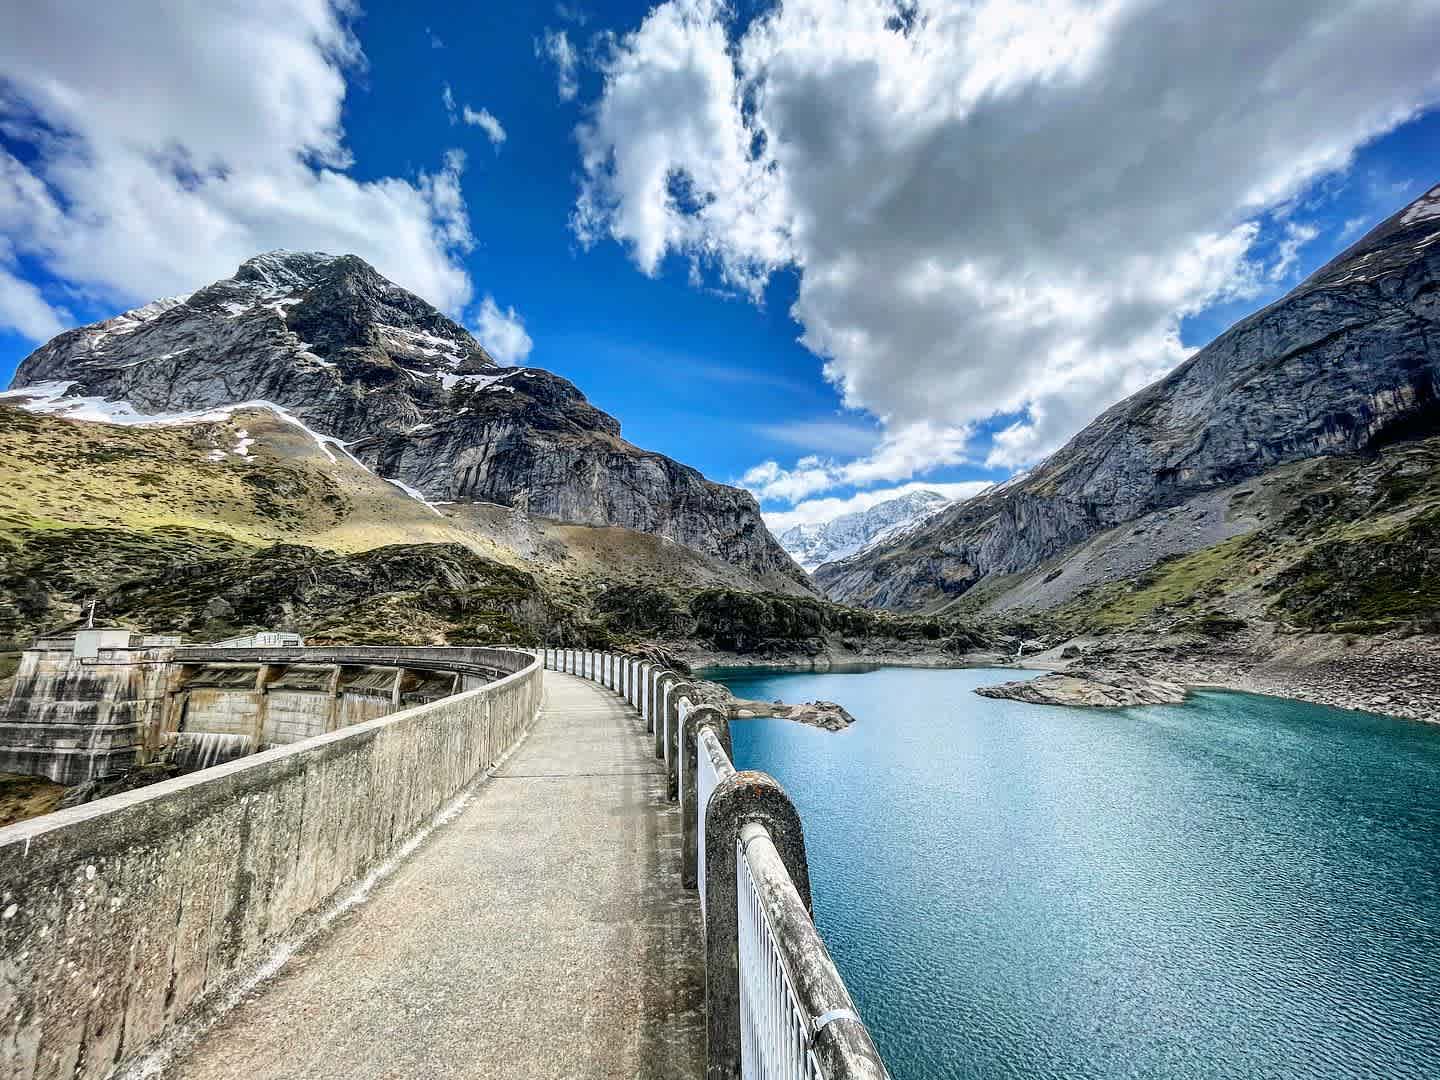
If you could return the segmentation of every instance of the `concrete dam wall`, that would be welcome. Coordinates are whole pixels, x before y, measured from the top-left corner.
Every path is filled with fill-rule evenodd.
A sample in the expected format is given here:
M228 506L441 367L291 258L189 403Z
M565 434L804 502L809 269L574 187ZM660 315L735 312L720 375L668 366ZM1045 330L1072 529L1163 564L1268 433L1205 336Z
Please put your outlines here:
M371 667L387 663L448 672L455 679L504 676L477 688L271 749L205 770L0 829L0 1076L22 1080L50 1077L100 1078L142 1054L171 1028L202 1011L269 958L278 944L350 885L373 871L514 745L536 716L543 697L543 669L530 653L499 649L356 650L288 650L287 659ZM265 664L264 655L248 655L234 661Z
M69 639L38 642L23 654L10 697L0 708L0 771L36 775L69 785L120 774L133 767L167 757L188 772L346 727L481 685L499 673L452 658L431 656L408 668L396 658L413 650L349 650L342 658L336 650L283 648L266 650L201 647L102 648L84 656ZM434 666L447 661L459 665L449 669Z

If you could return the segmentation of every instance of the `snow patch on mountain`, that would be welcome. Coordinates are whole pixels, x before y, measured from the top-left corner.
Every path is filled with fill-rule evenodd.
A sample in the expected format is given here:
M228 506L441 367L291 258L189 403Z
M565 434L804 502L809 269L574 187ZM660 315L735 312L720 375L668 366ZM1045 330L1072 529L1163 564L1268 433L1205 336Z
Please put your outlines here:
M76 382L57 380L0 392L0 403L10 404L31 412L58 416L73 420L122 426L177 426L230 420L236 413L253 409L267 410L309 435L332 463L337 461L330 447L338 448L362 468L368 468L350 453L342 441L314 430L282 406L270 401L256 399L208 409L157 413L141 413L124 400L109 400L96 396L68 396ZM250 457L249 448L255 441L244 428L236 434L239 441L232 452L241 457ZM224 452L219 450L220 457L214 460L223 460Z
M823 564L845 558L877 544L894 538L952 504L951 500L935 491L921 490L876 505L866 510L845 514L826 522L793 526L777 536L781 546L808 572Z

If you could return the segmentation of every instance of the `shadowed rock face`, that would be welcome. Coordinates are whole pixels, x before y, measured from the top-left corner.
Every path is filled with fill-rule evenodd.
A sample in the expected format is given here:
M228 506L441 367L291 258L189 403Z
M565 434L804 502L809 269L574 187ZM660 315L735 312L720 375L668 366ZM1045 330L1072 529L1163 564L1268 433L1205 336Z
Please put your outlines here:
M937 603L965 592L983 578L1026 570L1102 530L1210 489L1235 483L1280 464L1321 455L1359 451L1440 428L1440 185L1381 225L1285 297L1237 324L1165 378L1109 409L1030 475L937 515L899 541L817 569L815 578L833 599L877 607L908 608Z
M762 575L779 574L810 590L808 580L769 534L749 493L710 482L695 470L623 441L618 421L592 406L571 382L542 370L500 368L469 332L356 257L274 251L247 261L236 273L185 298L162 300L101 323L64 332L29 356L16 373L14 388L59 381L73 383L66 394L126 402L143 413L187 412L259 399L282 405L310 427L348 442L353 455L384 477L400 481L436 501L482 501L520 507L544 516L587 525L618 525L659 535Z

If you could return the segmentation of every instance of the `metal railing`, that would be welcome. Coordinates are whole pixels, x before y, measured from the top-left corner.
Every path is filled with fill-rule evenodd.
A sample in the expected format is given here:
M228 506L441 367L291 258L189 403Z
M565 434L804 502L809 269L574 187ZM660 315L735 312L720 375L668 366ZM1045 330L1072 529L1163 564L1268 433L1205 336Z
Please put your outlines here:
M545 649L541 654L546 669L577 674L614 689L636 708L653 738L656 757L664 763L669 798L679 801L684 829L682 878L699 892L706 945L707 1080L888 1080L889 1074L814 923L802 829L797 813L779 783L762 772L737 772L730 757L729 717L703 701L681 674L642 658L583 650Z
M742 837L737 839L737 868L742 879L738 888L738 956L741 987L740 1002L742 1075L746 1080L796 1077L817 1080L825 1080L810 1048L810 1024L802 1008L762 896ZM769 839L761 826L753 824L746 829L755 833L751 839Z

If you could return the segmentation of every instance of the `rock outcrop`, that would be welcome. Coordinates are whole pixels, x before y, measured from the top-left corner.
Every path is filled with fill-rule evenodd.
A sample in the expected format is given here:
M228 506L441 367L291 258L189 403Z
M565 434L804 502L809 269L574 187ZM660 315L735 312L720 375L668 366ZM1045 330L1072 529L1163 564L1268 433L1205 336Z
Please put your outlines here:
M976 688L974 692L981 696L1039 704L1094 707L1122 707L1149 704L1171 704L1183 702L1188 694L1182 686L1128 672L1104 672L1073 669L1065 672L1053 672L1032 680L1023 680Z
M695 680L695 686L702 701L723 711L732 719L777 718L816 727L832 733L843 731L855 722L855 717L840 704L823 700L794 704L777 700L772 702L736 698L723 684L706 680Z
M234 276L182 298L162 300L101 323L66 331L33 353L19 366L13 385L95 400L97 410L129 408L147 414L188 414L249 401L273 402L316 431L341 441L352 455L382 476L433 502L490 502L573 524L621 526L654 534L743 568L756 576L784 579L798 592L811 591L803 574L767 531L751 494L706 480L698 471L624 441L618 421L590 404L570 381L538 368L501 368L467 330L355 257L273 251L245 262Z
M1236 483L1290 461L1367 450L1435 429L1440 422L1440 190L1439 185L1406 209L1391 217L1285 297L1237 324L1165 378L1109 409L1033 472L937 515L900 540L818 568L815 579L833 600L905 610L939 604L966 592L984 579L1025 571L1106 529L1213 489Z

